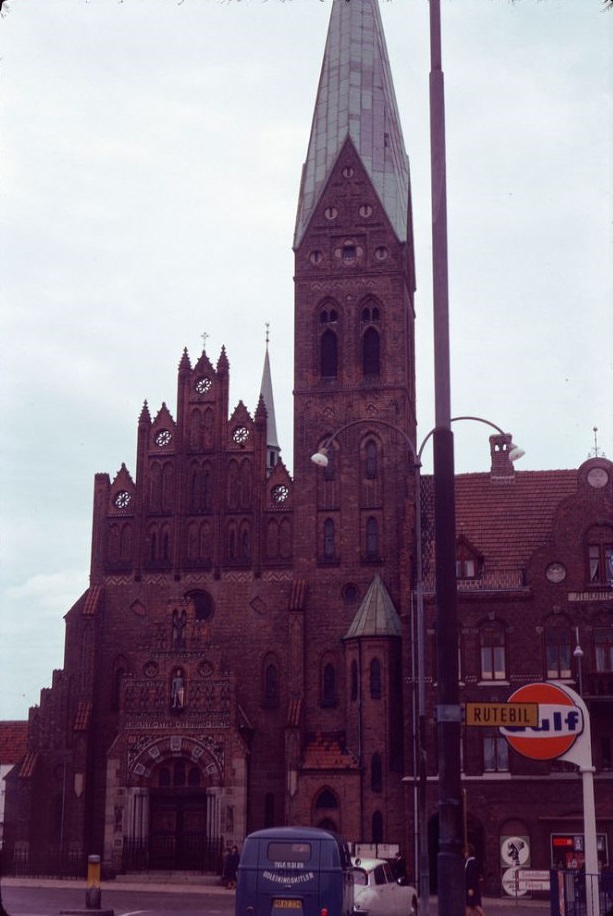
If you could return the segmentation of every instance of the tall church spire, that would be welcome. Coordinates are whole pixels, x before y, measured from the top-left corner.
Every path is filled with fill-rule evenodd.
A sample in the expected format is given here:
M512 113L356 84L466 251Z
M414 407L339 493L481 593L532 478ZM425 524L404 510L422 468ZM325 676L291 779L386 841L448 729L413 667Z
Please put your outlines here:
M276 425L272 380L269 355L269 326L267 322L266 327L266 344L265 357L260 390L260 396L264 403L267 414L267 470L270 472L278 460L281 449L278 440Z
M299 245L330 172L347 137L351 138L400 241L407 241L407 218L409 183L409 165L404 145L381 19L377 0L334 0L312 125L307 157L303 170L294 242L295 248Z

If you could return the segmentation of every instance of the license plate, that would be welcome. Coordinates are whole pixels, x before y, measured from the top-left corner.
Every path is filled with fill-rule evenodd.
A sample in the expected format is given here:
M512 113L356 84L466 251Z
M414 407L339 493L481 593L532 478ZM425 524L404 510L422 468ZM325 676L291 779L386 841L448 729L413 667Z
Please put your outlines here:
M278 899L273 899L273 909L302 909L302 901L298 899Z

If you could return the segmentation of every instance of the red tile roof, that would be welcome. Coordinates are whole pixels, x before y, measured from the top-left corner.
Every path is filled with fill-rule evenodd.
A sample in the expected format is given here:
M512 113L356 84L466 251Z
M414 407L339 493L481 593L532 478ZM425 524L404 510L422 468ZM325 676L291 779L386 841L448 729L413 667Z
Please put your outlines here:
M38 758L38 753L34 751L28 751L20 766L18 774L20 778L32 778Z
M77 708L74 725L74 731L86 731L89 727L92 709L92 703L83 701L80 701Z
M26 752L27 748L28 721L11 721L5 720L0 722L0 764L3 765L13 764L22 759Z
M456 476L456 536L465 538L484 558L483 577L479 587L513 588L522 586L522 573L530 557L536 548L551 539L554 514L560 502L577 491L577 470L520 471L507 478L494 478L488 473L465 474ZM429 520L424 527L426 546L425 581L431 586L435 567L427 545L432 536L432 526ZM430 521L432 513L432 477L423 480L422 498Z
M344 746L344 738L336 734L318 733L310 738L306 746L304 756L303 769L359 769L357 758Z

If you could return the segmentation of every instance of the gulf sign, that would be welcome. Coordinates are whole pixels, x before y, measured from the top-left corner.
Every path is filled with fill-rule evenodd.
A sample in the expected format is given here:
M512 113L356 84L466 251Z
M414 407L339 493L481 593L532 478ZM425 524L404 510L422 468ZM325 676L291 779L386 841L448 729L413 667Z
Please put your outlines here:
M533 683L519 688L508 699L507 703L534 703L538 705L538 725L528 726L504 726L499 729L514 750L526 757L537 760L548 760L560 757L568 752L582 732L584 727L582 710L576 706L572 699L560 686L550 683Z

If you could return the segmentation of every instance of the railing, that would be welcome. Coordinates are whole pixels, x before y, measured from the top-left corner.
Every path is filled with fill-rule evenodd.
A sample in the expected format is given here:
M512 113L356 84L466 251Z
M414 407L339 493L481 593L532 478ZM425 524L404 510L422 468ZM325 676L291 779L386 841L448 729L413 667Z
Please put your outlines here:
M149 838L125 838L123 848L122 871L127 872L149 871L158 869L198 871L212 873L221 873L223 842L221 838L209 838L204 834L197 833L182 837L179 843L174 835Z
M79 850L61 850L52 846L43 852L30 850L31 849L16 846L10 856L5 852L3 864L7 874L18 876L41 877L60 877L78 880L84 878L87 873L87 855Z
M588 916L587 900L592 899L595 904L594 916L613 916L613 872L604 872L599 875L587 875L579 870L551 870L551 916Z

